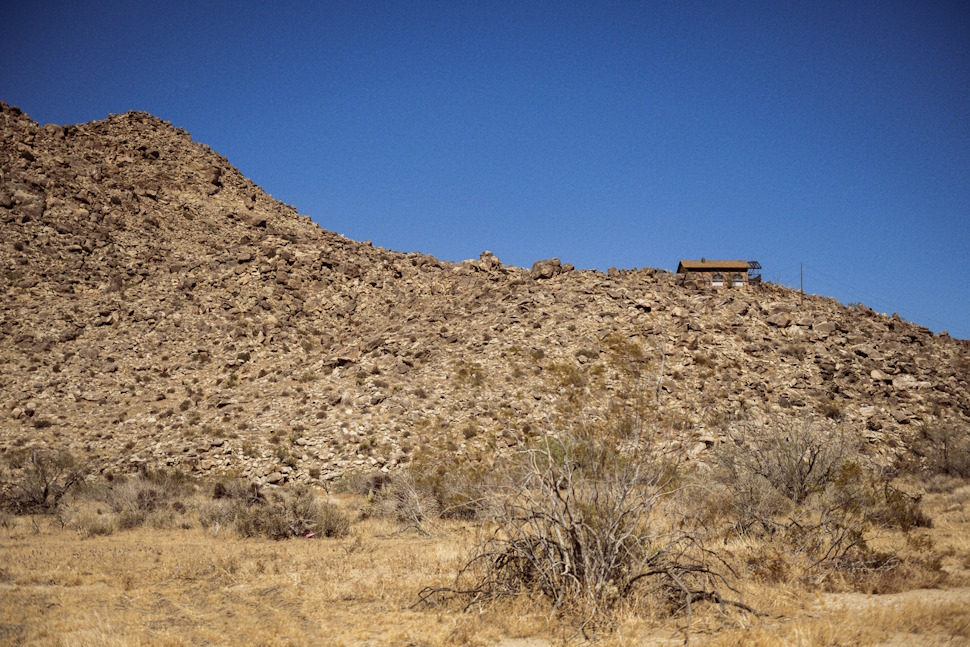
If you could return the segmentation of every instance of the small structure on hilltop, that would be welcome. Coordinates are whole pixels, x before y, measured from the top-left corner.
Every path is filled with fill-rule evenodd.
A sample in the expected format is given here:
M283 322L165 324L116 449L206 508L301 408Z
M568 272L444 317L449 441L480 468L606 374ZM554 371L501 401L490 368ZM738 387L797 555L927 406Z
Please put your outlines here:
M698 286L723 287L742 287L761 282L761 264L757 261L735 260L709 260L705 258L698 260L680 260L676 273L685 275L685 281L694 281Z

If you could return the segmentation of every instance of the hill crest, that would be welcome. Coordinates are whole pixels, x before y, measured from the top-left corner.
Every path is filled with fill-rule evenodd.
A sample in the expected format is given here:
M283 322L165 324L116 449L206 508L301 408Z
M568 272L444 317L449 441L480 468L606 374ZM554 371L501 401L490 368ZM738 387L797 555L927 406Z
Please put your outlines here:
M137 111L73 126L38 125L18 109L2 104L0 162L0 365L5 376L0 394L0 436L5 447L36 444L60 445L118 472L144 465L173 466L199 473L231 472L267 482L324 481L353 470L392 469L422 452L441 452L459 460L484 461L572 420L612 425L633 415L649 421L667 448L683 448L700 461L726 425L749 418L806 416L846 428L887 453L922 425L970 418L970 345L898 319L769 284L738 290L707 290L685 284L682 276L649 268L599 273L543 260L530 270L505 265L487 251L478 259L451 264L423 254L393 252L327 232L290 206L278 203L215 152L161 119Z

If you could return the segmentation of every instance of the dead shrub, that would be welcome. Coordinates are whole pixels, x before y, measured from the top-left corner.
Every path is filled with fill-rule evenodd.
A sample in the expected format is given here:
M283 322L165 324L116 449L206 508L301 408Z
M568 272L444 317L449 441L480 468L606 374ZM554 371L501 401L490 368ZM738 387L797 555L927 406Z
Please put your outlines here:
M114 516L109 514L83 514L74 524L77 528L85 537L108 536L114 533L118 526L117 522Z
M704 600L750 609L741 603L728 600L722 594L734 590L722 570L727 568L703 544L701 534L669 521L677 473L676 466L659 460L630 460L607 443L590 439L545 437L534 447L520 452L497 486L497 513L492 530L459 573L454 587L424 589L419 599L428 603L437 597L457 595L470 604L536 591L548 600L555 610L575 616L583 628L610 624L616 607L645 592L690 614L691 603Z
M200 512L200 523L206 528L217 530L224 526L231 527L243 537L264 537L277 540L292 537L342 537L349 534L351 524L349 516L332 502L319 502L310 487L300 486L264 494L258 487L237 485L226 489L233 496L223 496L204 506Z
M910 445L915 459L910 466L926 475L945 475L962 478L970 478L970 426L952 421L924 426Z
M826 400L819 405L819 412L827 418L838 422L844 419L844 409L842 404L833 398L832 399Z
M259 498L258 486L241 479L232 479L227 481L223 480L219 480L213 483L212 490L212 498L217 500L221 499L238 500L244 500L251 498L254 500Z
M922 495L910 493L901 487L893 485L887 479L880 488L877 481L869 480L871 506L869 510L869 518L874 524L887 528L896 528L905 532L917 528L932 528L932 520L921 508Z
M728 431L729 441L718 448L718 486L708 500L703 523L721 532L776 544L794 559L800 560L805 576L817 580L830 570L859 573L886 567L886 562L869 549L866 533L874 526L908 531L916 527L928 527L932 522L921 510L919 497L891 484L891 475L869 464L861 452L840 429L826 426L807 419L802 421L774 421L768 424L742 424Z
M364 497L372 497L377 494L392 481L392 477L388 474L381 472L354 471L345 473L335 484L334 491L350 493Z
M373 490L371 512L382 517L389 517L420 530L427 521L437 519L456 519L469 520L484 518L490 500L486 475L480 468L468 463L455 461L444 463L423 459L411 464L382 483L380 488Z
M115 517L113 522L119 530L133 529L149 523L157 527L187 526L189 522L182 518L188 510L185 500L193 487L185 475L179 472L158 471L145 469L134 475L115 477L105 483L87 485L85 497L105 505Z
M848 454L855 452L843 430L821 426L807 419L798 421L778 419L767 425L750 422L740 423L728 429L728 442L723 444L719 456L720 462L731 478L750 478L763 479L779 494L797 504L801 503L811 494L822 492L839 472Z
M64 497L82 482L86 472L85 468L68 451L56 451L40 449L21 449L7 455L0 479L0 506L17 513L54 512Z
M439 518L439 509L437 503L431 495L419 485L414 471L409 469L402 472L389 481L387 485L375 493L370 506L364 514L391 519L424 533L427 521Z
M865 568L851 574L851 582L854 588L870 594L886 594L921 588L928 589L940 587L947 580L947 574L943 567L943 555L933 550L932 542L917 542L917 546L912 546L902 554L887 551L873 552L870 556Z

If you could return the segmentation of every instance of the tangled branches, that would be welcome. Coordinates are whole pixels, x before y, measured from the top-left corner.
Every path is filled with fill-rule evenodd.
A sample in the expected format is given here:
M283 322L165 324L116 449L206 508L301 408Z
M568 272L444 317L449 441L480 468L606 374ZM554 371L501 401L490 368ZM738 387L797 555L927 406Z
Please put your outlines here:
M508 473L507 486L499 495L498 513L494 528L460 572L454 588L423 590L420 601L429 602L443 595L460 595L471 605L481 601L535 591L549 600L555 610L568 611L581 619L583 627L609 620L612 610L647 586L669 603L689 610L692 603L703 599L751 611L744 603L727 599L722 592L734 591L727 578L731 569L704 546L700 534L663 522L678 486L677 462L630 460L608 444L592 440L548 437L522 454Z

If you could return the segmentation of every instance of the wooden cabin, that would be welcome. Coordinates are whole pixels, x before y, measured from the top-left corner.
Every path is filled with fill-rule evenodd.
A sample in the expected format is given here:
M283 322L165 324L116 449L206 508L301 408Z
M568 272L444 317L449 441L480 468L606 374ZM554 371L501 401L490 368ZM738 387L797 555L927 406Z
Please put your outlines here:
M680 260L676 273L685 275L685 281L693 281L696 285L719 288L727 287L742 288L754 283L759 283L761 266L757 261L735 260L711 260L703 258L699 260Z

